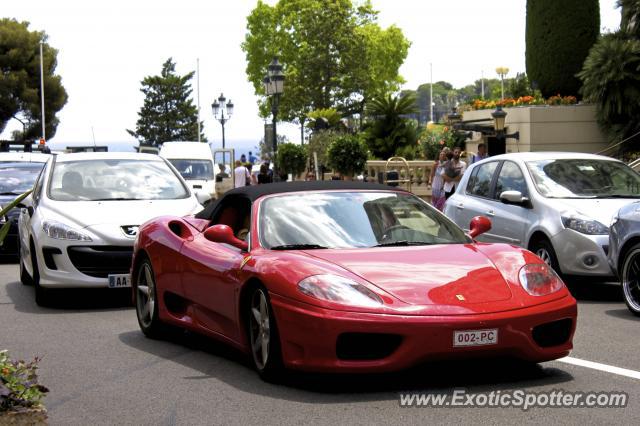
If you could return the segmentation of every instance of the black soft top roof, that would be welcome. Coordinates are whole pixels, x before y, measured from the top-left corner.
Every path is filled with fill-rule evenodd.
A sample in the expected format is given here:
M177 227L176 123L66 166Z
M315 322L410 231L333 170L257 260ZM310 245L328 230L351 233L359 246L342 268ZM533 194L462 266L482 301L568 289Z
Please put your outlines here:
M205 209L198 213L196 217L202 219L211 219L218 204L223 200L230 197L242 197L248 199L252 202L265 195L307 191L338 190L364 190L405 192L405 190L400 188L376 183L368 183L357 181L297 181L293 182L284 182L246 186L233 189L226 192L220 199L210 202Z

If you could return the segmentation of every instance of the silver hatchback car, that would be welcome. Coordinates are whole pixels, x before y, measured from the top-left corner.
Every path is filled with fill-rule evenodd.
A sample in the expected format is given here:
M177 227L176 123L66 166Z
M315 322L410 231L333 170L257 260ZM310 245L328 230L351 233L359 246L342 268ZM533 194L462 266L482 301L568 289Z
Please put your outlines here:
M488 158L469 167L453 195L447 201L443 212L463 229L467 229L473 216L481 215L489 217L492 222L492 230L480 236L481 241L508 243L526 248L534 252L558 272L565 275L612 277L613 273L607 261L609 238L609 227L616 212L624 205L640 199L640 175L623 163L608 157L590 154L559 152L536 152L532 153L512 153Z

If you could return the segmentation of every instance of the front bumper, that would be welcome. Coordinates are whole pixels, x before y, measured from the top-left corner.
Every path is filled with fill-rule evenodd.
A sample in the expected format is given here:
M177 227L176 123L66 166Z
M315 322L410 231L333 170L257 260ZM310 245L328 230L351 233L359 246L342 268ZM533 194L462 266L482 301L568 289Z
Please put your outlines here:
M568 355L571 350L577 312L575 300L569 296L538 306L491 314L448 316L423 316L368 314L329 310L301 303L272 293L271 300L280 336L284 364L289 368L312 371L367 372L393 371L407 368L429 360L483 357L512 357L534 362L548 361ZM337 346L339 337L346 333L375 333L400 336L400 343L390 354L381 358L356 360L339 358ZM534 327L564 319L570 320L568 338L563 343L549 347L540 347L532 336ZM478 330L498 328L498 343L493 345L466 347L453 347L453 333L457 330Z
M569 229L565 229L550 239L558 258L558 262L563 273L569 275L608 277L614 276L607 259L607 254L609 247L609 235L586 235Z
M40 278L40 286L50 288L94 288L109 287L108 274L129 274L133 252L133 239L124 239L109 241L99 239L89 242L51 239L41 234L36 247Z

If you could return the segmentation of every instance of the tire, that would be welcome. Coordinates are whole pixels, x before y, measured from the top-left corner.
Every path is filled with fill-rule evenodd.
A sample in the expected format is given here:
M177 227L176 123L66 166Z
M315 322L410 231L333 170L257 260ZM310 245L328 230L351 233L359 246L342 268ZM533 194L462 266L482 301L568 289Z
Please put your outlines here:
M251 291L245 314L247 317L247 333L251 355L251 360L254 367L263 380L269 382L277 382L281 377L283 370L279 335L268 293L265 287L257 285Z
M24 263L22 259L19 260L20 264L20 280L22 284L27 286L29 285L33 285L33 279L28 273L25 268Z
M621 278L624 300L629 310L636 316L640 316L640 244L637 244L630 249L625 256L622 265L621 274Z
M33 272L32 281L35 288L35 300L37 305L44 307L50 306L50 290L43 288L40 284L40 278L38 265L37 260L36 250L33 241L31 241L30 246L30 256L32 264L32 270Z
M166 338L172 329L169 325L162 323L159 318L158 309L158 303L156 283L152 265L150 259L144 259L139 264L134 274L135 279L133 283L134 303L136 310L136 314L141 331L148 337L154 339L159 339Z
M556 273L560 276L562 275L559 265L556 253L551 243L546 239L540 239L531 244L530 250L543 260L546 264L552 267Z

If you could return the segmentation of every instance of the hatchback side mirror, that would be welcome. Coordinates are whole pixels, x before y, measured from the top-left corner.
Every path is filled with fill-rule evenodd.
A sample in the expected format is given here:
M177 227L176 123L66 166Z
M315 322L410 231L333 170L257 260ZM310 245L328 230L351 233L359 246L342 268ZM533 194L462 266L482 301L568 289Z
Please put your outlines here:
M204 237L208 240L213 242L220 243L228 244L241 250L246 251L248 250L248 246L247 242L241 240L235 237L232 228L226 225L222 224L217 224L207 228L204 232Z
M478 236L490 230L492 225L490 220L486 217L482 216L476 216L471 220L470 225L470 230L469 234L473 240Z
M507 204L523 205L528 205L529 202L529 198L523 196L520 191L512 190L507 191L503 191L500 195L500 202Z

